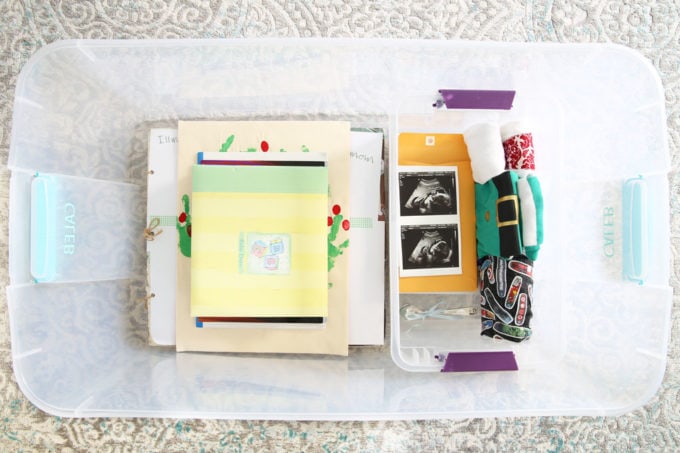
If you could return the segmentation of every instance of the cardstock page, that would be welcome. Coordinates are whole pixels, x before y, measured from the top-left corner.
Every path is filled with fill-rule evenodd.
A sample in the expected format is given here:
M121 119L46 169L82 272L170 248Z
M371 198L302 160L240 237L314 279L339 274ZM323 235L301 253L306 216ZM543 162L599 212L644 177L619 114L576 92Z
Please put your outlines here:
M328 274L327 265L327 246L328 172L326 167L262 166L241 165L194 165L192 175L191 317L292 317L296 316L327 317Z
M229 121L225 122L180 121L178 131L179 142L177 176L177 186L179 247L177 257L176 350L181 351L307 353L348 355L348 264L350 251L349 234L349 191L350 126L348 122L286 121ZM191 216L192 166L201 152L326 152L328 160L329 201L327 211L327 226L328 314L325 328L320 329L220 328L208 329L197 327L195 318L191 316Z
M400 133L398 139L398 160L400 181L404 194L400 194L401 222L401 256L392 258L400 261L400 293L465 292L477 290L477 281L474 184L470 161L462 134ZM448 247L435 250L434 255L444 256L439 265L433 265L427 260L434 260L425 252L441 243L447 243Z
M385 272L385 224L381 214L381 183L383 144L383 132L351 131L352 148L350 162L351 174L350 195L352 202L352 213L350 235L352 250L349 259L349 344L354 345L382 345L384 341L385 294L384 290Z
M175 311L176 287L174 279L168 279L167 275L174 275L176 271L176 255L177 234L175 225L176 213L175 197L167 194L176 194L177 144L177 129L151 129L149 136L149 165L147 193L147 224L153 234L153 239L146 242L147 252L148 294L153 296L148 298L149 342L155 345L175 345Z
M176 298L177 248L178 238L176 226L177 161L178 145L176 128L154 128L149 131L149 152L147 186L147 222L154 239L147 241L147 293L149 297L147 303L149 344L157 346L175 346L176 336ZM313 318L307 317L285 319L281 318L212 318L196 323L205 327L229 327L234 323L245 325L262 327L265 323L271 328L271 322L275 322L277 328L287 328L289 322L299 326L304 322L304 328L318 328L325 327L325 317ZM322 153L300 153L272 153L269 158L280 159L282 154L290 154L294 160L305 161L321 161L326 166L326 155ZM242 153L251 159L254 153ZM215 152L216 157L224 157L223 153ZM205 153L204 158L208 158L211 153Z

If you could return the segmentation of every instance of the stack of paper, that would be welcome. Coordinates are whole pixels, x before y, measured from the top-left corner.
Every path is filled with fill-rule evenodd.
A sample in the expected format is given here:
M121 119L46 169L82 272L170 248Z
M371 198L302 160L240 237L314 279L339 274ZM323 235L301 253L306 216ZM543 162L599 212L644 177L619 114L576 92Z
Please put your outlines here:
M269 122L249 121L220 122L180 121L178 131L179 138L177 191L178 209L184 209L185 219L193 223L194 209L192 197L192 168L199 152L218 152L228 155L265 153L269 155L297 152L325 152L328 160L328 177L326 214L321 219L326 220L336 206L345 215L350 212L348 184L349 176L350 127L347 122L304 121ZM178 351L269 352L335 354L346 355L348 351L348 259L350 251L344 243L349 240L349 230L341 229L332 243L339 250L327 275L328 313L323 327L311 329L307 326L280 328L270 325L253 327L239 326L228 328L205 328L191 312L191 262L193 258L180 248L177 261L176 345ZM180 241L191 242L193 238L180 230ZM326 253L332 245L328 237L321 252ZM184 225L184 229L191 227L193 235L193 225ZM188 197L190 204L184 203ZM268 230L261 233L276 232Z
M149 260L150 309L149 316L150 341L155 344L175 345L178 351L272 352L318 353L347 355L347 344L384 344L384 225L380 205L380 179L382 163L382 131L350 132L348 122L303 122L179 122L179 141L175 130L151 130L148 221L160 225L164 233L148 244ZM315 185L311 192L284 189L288 183ZM319 151L325 153L325 167L308 163L318 160ZM177 203L174 214L168 213L167 200ZM271 198L287 198L289 210ZM327 171L325 188L321 190L320 173ZM302 234L307 236L299 248L295 239ZM172 165L165 161L165 155L178 171L172 179ZM244 173L236 179L226 177L228 173ZM174 251L175 263L166 258ZM302 261L296 261L297 252L302 252ZM286 284L272 284L276 281L291 280ZM174 132L172 140L163 140ZM275 297L282 292L288 296Z

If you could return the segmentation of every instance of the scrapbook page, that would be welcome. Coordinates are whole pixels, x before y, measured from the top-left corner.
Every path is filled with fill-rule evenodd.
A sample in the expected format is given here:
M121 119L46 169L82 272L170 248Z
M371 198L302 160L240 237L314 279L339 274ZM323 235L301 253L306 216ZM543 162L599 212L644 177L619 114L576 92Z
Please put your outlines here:
M349 219L349 183L350 128L347 122L290 121L279 122L251 121L213 122L209 121L180 121L178 132L179 141L177 175L178 222L179 244L177 258L176 347L177 351L320 353L325 354L348 355L348 295ZM293 328L282 329L260 328L206 329L200 327L191 313L191 280L192 182L191 173L199 152L221 152L225 153L246 152L252 153L311 152L326 152L328 159L328 179L327 234L326 238L328 282L328 316L324 328L315 329Z
M383 136L382 130L352 130L350 161L350 200L352 215L349 219L349 239L353 252L349 255L348 284L348 339L350 345L379 345L384 343L384 255L385 225L381 207L381 187ZM148 223L153 223L154 231L163 233L147 242L149 285L149 310L148 317L150 343L156 345L175 346L175 316L176 268L178 237L175 225L178 218L175 204L176 194L177 129L151 129L149 138ZM198 328L234 329L272 327L283 329L312 329L325 328L326 317L213 317L199 316L195 323ZM265 153L267 161L304 161L317 160L319 153L303 152ZM225 153L217 151L200 153L196 161L201 164L213 164L224 163ZM230 153L228 162L253 160L254 153Z
M175 344L175 312L176 286L172 278L172 284L167 284L168 276L176 274L176 257L177 241L175 203L175 197L167 195L176 193L177 146L177 130L170 128L154 128L149 133L149 163L147 191L147 221L149 237L146 243L147 251L147 277L149 288L148 307L149 331L149 342L155 345L170 346Z

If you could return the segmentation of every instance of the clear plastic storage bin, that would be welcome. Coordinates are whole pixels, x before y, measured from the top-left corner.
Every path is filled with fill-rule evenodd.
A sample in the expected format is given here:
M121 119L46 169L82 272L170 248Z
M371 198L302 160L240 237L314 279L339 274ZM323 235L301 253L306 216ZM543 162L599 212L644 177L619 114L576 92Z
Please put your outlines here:
M24 66L17 83L10 151L10 285L7 289L14 370L21 389L38 408L62 416L138 416L291 419L360 419L445 418L521 415L614 414L632 410L653 397L665 372L671 308L668 181L669 161L662 85L651 65L632 50L610 45L545 45L389 40L244 40L200 41L64 41L44 47ZM479 337L479 317L453 322L432 319L407 327L393 308L388 323L388 347L350 347L350 357L184 353L146 345L144 219L148 132L151 127L171 126L179 119L346 119L357 127L383 127L389 134L390 155L393 159L400 131L460 132L473 115L431 108L440 88L516 90L513 112L534 118L538 170L546 194L546 241L535 273L533 339L518 345L492 343ZM48 250L65 251L32 241L32 197L46 187L35 183L36 173L60 186L79 206L75 218L66 219L72 207L52 210L56 241L70 241L74 221L76 238L89 241L77 263L51 260ZM520 366L517 372L440 373L435 353L512 349ZM408 296L399 292L394 221L389 227L389 309ZM33 281L30 254L44 258L47 281ZM420 295L413 302L427 305L428 295ZM105 206L91 201L105 192Z

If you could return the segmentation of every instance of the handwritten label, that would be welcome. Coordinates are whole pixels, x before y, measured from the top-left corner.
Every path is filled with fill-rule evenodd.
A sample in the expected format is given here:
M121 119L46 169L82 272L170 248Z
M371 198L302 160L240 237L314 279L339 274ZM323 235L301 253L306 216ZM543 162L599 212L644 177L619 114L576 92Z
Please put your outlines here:
M360 161L367 162L365 163L373 164L374 162L374 157L363 153L354 152L350 152L350 158Z
M66 203L64 206L64 242L63 253L66 255L72 255L75 253L76 231L76 217L75 219L76 209L72 203Z
M158 145L159 144L173 144L177 143L177 136L165 135L157 135L156 137Z

